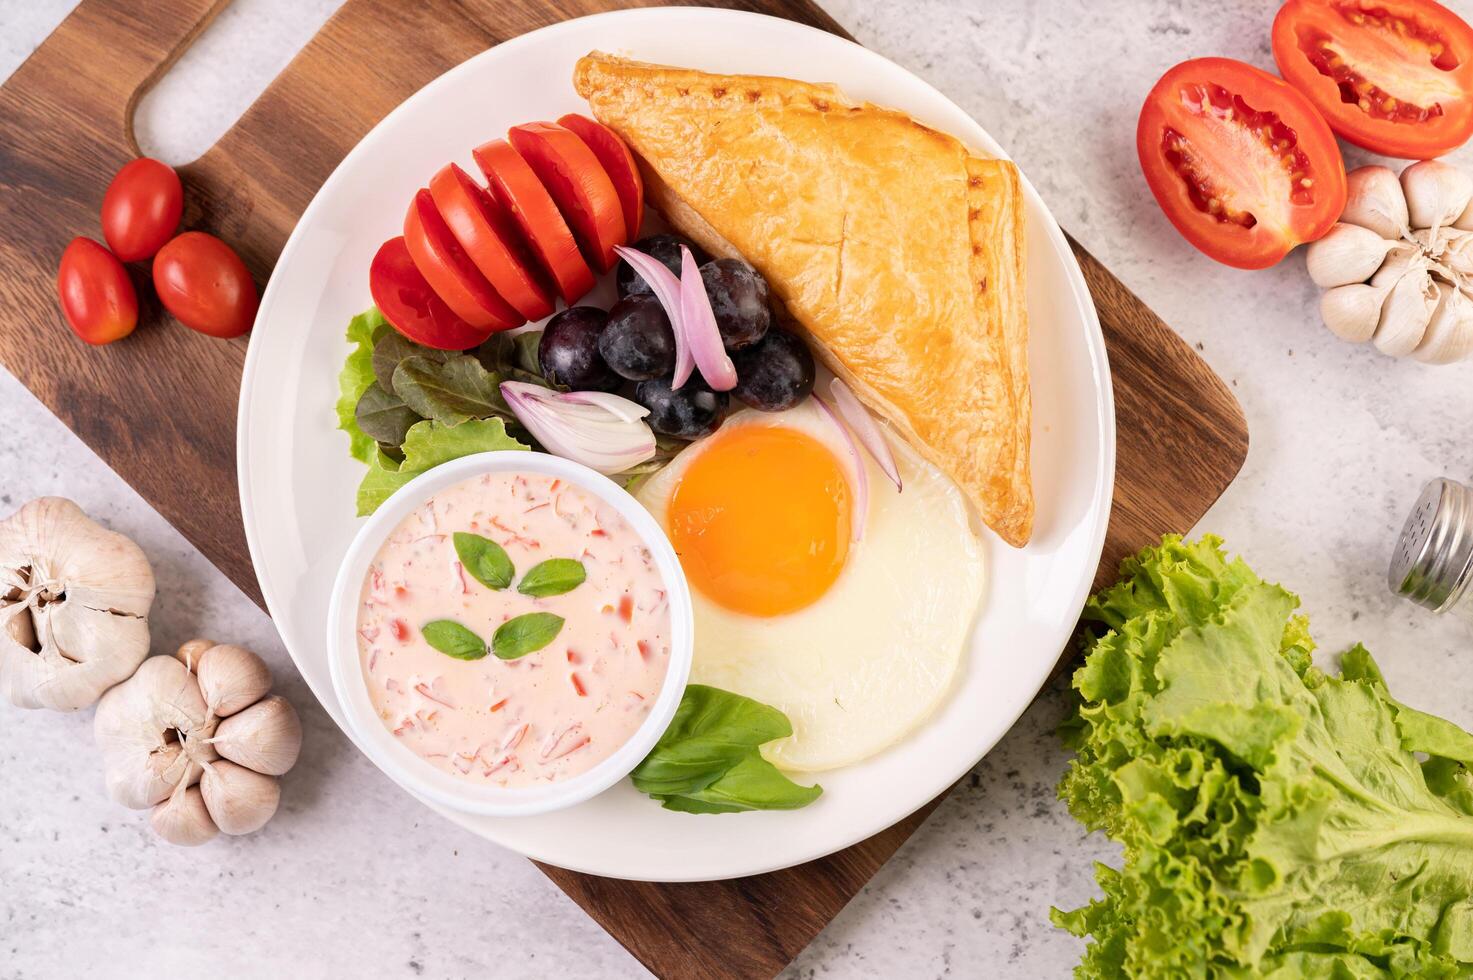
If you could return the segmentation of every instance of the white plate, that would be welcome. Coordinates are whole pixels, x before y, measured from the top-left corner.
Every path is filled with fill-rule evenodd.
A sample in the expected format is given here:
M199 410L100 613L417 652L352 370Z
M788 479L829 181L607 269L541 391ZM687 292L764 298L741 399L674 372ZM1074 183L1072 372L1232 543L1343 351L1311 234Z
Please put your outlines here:
M323 646L331 585L356 528L354 492L364 468L348 456L346 436L334 429L337 374L348 349L342 335L349 318L371 304L366 272L380 242L400 233L401 215L413 192L449 159L473 169L470 148L522 122L586 110L569 81L576 58L596 48L655 62L726 72L781 75L838 83L851 96L898 108L985 151L1003 156L1001 148L957 106L920 79L869 50L818 30L763 16L697 7L620 11L566 22L502 43L444 74L393 111L350 152L309 205L283 251L261 304L245 367L238 423L238 462L242 511L253 562L269 610L300 670L329 713L341 723ZM1103 548L1114 474L1114 414L1104 341L1085 283L1061 232L1030 184L1026 185L1034 422L1033 464L1038 518L1032 544L1018 551L987 535L988 585L967 662L945 707L915 735L866 763L822 775L824 797L805 810L710 817L666 812L625 783L578 807L536 817L490 818L443 810L445 815L488 839L541 861L584 872L633 879L676 881L742 876L787 867L834 852L884 829L946 790L993 746L1034 698L1071 634Z

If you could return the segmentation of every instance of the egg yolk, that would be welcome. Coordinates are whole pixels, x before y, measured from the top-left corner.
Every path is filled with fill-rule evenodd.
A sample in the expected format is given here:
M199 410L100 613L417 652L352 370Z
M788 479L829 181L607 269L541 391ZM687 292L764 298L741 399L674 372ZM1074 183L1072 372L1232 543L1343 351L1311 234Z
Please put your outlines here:
M847 558L851 525L851 507L848 480L836 456L817 439L792 429L751 425L716 434L696 454L669 498L669 531L690 583L713 601L733 611L758 616L776 616L800 609L819 599L836 580Z

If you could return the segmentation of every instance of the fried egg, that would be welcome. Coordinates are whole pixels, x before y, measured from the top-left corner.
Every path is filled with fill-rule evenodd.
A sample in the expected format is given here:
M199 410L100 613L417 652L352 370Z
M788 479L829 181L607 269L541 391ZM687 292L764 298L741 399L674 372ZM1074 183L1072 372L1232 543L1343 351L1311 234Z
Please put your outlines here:
M793 724L794 735L764 747L764 756L788 771L819 771L847 765L874 755L910 734L940 706L959 668L983 586L985 561L963 496L951 481L899 440L890 440L905 490L899 493L866 455L869 499L862 537L854 541L854 462L841 431L810 401L780 414L745 410L732 415L716 433L688 448L638 490L637 496L670 536L691 585L696 627L692 681L740 693L783 710Z

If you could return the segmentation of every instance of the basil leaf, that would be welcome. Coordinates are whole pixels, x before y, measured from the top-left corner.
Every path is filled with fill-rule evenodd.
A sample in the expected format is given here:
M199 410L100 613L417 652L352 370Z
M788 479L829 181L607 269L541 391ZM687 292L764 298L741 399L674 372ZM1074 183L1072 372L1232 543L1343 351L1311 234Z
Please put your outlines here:
M575 559L555 558L546 560L532 567L525 575L516 589L523 594L539 598L565 594L586 581L586 570L582 563Z
M412 409L424 417L453 427L473 418L513 417L499 390L500 376L487 371L474 356L457 355L442 362L416 355L402 360L393 373L393 390Z
M492 639L492 652L501 660L512 660L544 648L556 638L564 623L563 617L545 612L535 612L521 615L508 620L497 629Z
M374 382L368 386L356 404L354 412L355 420L360 430L377 442L396 447L402 443L410 427L421 420L420 416L405 405L403 401Z
M459 660L472 661L484 658L488 652L486 643L476 634L464 626L452 620L436 620L426 624L421 630L426 640L436 650Z
M400 363L409 358L417 356L434 361L443 362L457 356L457 352L434 349L415 343L391 328L388 333L378 338L372 352L371 366L374 377L385 391L393 391L393 375Z
M515 568L510 558L501 546L488 538L468 532L454 532L453 543L457 555L466 571L480 583L494 590L503 590L511 584L515 574Z
M673 721L651 752L630 775L636 789L660 801L667 809L695 813L724 813L758 809L795 809L808 805L822 793L820 786L804 787L790 780L760 755L759 745L792 734L791 724L781 711L748 698L704 685L688 685Z

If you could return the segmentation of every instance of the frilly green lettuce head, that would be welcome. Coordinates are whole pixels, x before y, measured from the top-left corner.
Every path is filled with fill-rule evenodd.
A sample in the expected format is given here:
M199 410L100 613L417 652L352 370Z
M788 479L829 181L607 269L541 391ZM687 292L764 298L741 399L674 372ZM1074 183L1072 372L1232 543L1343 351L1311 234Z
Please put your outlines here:
M1311 664L1313 645L1294 594L1261 580L1240 560L1228 561L1216 537L1189 543L1170 537L1122 564L1122 582L1092 598L1084 614L1091 630L1085 659L1073 678L1079 706L1063 733L1076 754L1059 789L1075 817L1124 844L1123 868L1098 867L1102 898L1079 910L1053 913L1055 923L1092 941L1076 973L1082 977L1402 977L1448 977L1473 975L1473 787L1465 765L1473 760L1473 737L1452 723L1395 702L1369 653L1359 646L1343 655L1341 675L1329 677Z

